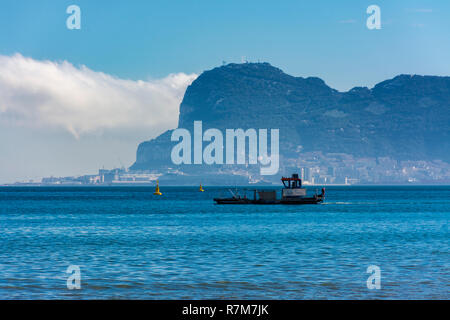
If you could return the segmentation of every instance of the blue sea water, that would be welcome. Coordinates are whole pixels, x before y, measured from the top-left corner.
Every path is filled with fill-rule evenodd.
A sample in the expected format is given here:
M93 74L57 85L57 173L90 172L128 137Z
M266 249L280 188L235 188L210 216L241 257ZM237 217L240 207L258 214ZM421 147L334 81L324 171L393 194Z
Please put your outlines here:
M205 186L206 192L200 193L197 187L162 187L163 197L152 196L153 187L0 187L0 299L449 299L449 249L450 187L328 187L325 204L297 206L269 205L215 205L211 198L225 194L224 188ZM81 290L68 290L66 282L69 275L66 271L69 265L79 265L81 272ZM381 270L381 289L368 290L366 282L370 274L366 272L369 265L377 265Z

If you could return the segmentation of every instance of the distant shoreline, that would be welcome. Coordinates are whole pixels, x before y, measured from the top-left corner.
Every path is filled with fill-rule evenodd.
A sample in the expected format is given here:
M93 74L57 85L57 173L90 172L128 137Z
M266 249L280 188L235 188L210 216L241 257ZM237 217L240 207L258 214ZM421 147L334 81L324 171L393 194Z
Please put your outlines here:
M155 187L155 184L112 184L92 185L66 184L62 185L30 184L0 184L0 188L11 187L17 188L32 187L39 187L46 188L44 187L59 188L72 188L74 187L83 188L122 187ZM443 187L450 186L450 183L446 184L350 184L321 184L313 185L305 184L304 187L308 188L331 187L401 187L410 187L433 186L441 186ZM204 187L211 187L215 188L219 187L230 188L255 188L262 187L281 188L283 187L273 184L257 184L253 185L204 185ZM174 185L170 184L161 186L168 187L189 187L198 188L198 185L191 184L187 185Z

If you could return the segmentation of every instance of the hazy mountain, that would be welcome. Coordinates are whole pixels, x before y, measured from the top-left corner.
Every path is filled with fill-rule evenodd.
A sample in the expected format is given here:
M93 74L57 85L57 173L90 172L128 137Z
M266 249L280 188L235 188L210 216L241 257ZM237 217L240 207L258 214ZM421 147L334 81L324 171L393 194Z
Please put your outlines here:
M281 167L287 166L288 159L301 159L302 154L310 152L349 154L356 158L373 158L388 157L396 161L409 160L417 161L450 160L450 77L403 75L379 83L374 88L356 87L347 92L340 92L327 86L323 80L314 77L306 78L290 76L267 63L247 63L243 64L230 64L204 72L188 87L180 107L179 127L191 129L195 120L202 120L204 129L211 127L220 129L233 128L280 128L280 141ZM171 130L156 138L139 145L136 162L131 170L151 170L169 166L175 168L170 162L170 152L175 143L170 142Z

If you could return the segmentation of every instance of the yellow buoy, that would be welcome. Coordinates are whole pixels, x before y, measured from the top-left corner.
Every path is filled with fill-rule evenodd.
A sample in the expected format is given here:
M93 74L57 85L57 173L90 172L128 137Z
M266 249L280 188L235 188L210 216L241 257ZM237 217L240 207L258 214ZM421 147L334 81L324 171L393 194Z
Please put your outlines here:
M152 194L157 195L162 195L162 192L161 194L159 187L159 183L157 179L156 183L157 183L155 192Z
M199 190L200 192L204 192L206 190L203 189L201 183L200 186Z

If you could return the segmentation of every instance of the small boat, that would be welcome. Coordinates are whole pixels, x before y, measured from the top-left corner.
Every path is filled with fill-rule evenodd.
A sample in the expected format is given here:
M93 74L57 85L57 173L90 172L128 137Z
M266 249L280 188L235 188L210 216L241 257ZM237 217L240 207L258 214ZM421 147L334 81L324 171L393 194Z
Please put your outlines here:
M299 174L294 174L289 178L282 177L281 181L283 182L284 187L282 191L281 199L277 197L277 190L252 190L254 193L253 199L247 198L246 194L242 197L236 192L229 190L233 197L225 198L214 198L213 200L218 204L288 204L292 205L309 204L317 204L324 201L325 197L325 188L322 188L322 194L316 194L310 197L306 196L306 188L302 188L302 182L298 175Z
M199 190L200 192L204 192L205 191L202 186L202 184L200 184Z
M162 194L160 191L159 186L159 182L157 179L156 183L157 183L155 192L152 194L157 195L161 196Z

